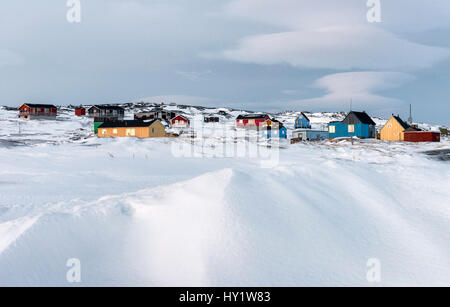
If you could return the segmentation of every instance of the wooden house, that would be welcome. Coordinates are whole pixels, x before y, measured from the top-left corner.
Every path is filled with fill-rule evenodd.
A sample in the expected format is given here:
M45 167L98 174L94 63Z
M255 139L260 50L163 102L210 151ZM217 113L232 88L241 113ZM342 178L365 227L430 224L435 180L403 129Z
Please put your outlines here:
M155 120L147 122L142 121L130 120L124 120L122 121L117 121L105 122L98 127L98 137L102 138L111 137L127 137L146 138L165 137L166 135L164 127L159 120Z
M309 118L302 112L296 119L295 122L295 126L294 124L295 129L299 129L303 128L307 129L311 129L311 126Z
M275 119L269 119L260 125L262 132L262 136L268 138L282 138L286 139L287 137L287 130L282 123Z
M114 121L123 120L125 113L125 109L119 106L99 105L94 105L88 109L88 116L93 118L102 119L103 122L108 121Z
M388 121L383 127L380 132L380 139L386 141L404 141L404 134L408 129L412 128L398 116L396 116L392 115L390 119Z
M136 113L134 116L135 121L136 120L151 120L156 119L160 120L169 121L177 115L174 111L165 110L162 108L155 108L147 112Z
M29 104L27 103L22 105L19 109L19 116L20 118L29 119L52 119L56 118L57 114L57 107L53 105L45 104Z
M295 129L292 133L292 138L293 142L291 143L297 143L303 141L316 141L328 139L329 135L328 131L316 130L312 129L303 128L299 129Z
M339 122L331 122L328 126L329 138L348 137L371 138L375 138L376 128L376 124L375 123L366 112L360 112L350 111L343 121Z
M190 123L189 119L181 115L177 115L177 116L171 119L171 127L174 128L188 128L190 127Z
M236 125L237 127L248 128L258 128L265 122L271 118L266 114L250 114L248 115L239 115L236 119Z

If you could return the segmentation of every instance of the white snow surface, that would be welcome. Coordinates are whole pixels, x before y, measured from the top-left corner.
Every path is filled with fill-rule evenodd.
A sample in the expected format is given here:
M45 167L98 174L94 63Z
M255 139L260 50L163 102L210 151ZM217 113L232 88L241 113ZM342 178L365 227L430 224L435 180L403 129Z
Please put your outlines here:
M279 151L279 162L272 168L262 168L260 159L247 157L223 158L176 157L172 146L185 143L187 139L97 139L92 133L92 119L73 117L70 109L62 110L56 121L28 121L16 119L16 111L0 110L0 286L74 286L66 281L67 260L75 257L81 261L82 282L78 286L385 286L450 285L450 161L425 154L425 152L450 149L450 140L444 137L441 143L390 143L373 140L339 140L283 146ZM367 260L378 258L381 264L381 283L373 284L367 281ZM222 117L221 128L233 129L234 116L240 112L221 108L203 112L227 111L231 118ZM314 125L321 125L339 114L310 114ZM294 122L295 112L276 115L287 124ZM209 144L221 144L223 139L214 137Z

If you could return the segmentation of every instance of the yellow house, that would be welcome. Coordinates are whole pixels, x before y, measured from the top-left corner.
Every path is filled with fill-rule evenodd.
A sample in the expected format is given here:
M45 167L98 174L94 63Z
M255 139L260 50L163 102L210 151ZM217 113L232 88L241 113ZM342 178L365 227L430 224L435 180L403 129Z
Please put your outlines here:
M381 130L380 134L380 138L381 140L390 141L404 141L404 132L409 128L410 128L408 124L403 121L400 117L396 116L392 116L388 121L383 127Z
M98 137L102 138L111 137L130 137L145 138L162 137L166 137L165 128L159 120L155 120L147 122L135 120L126 120L122 121L118 121L106 122L98 127Z

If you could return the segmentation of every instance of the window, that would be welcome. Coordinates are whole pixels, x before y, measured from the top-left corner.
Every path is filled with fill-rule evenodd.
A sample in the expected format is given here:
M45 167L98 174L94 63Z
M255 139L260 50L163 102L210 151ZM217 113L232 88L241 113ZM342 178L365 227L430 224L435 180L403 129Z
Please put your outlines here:
M354 133L355 132L354 125L349 125L348 128L348 132L350 133Z
M45 108L44 111L45 113L49 113L49 109L47 108Z
M105 135L107 134L107 129L102 129L102 134Z
M329 133L335 133L335 128L337 127L333 126L329 126Z
M153 127L152 129L152 133L155 133L155 129Z
M116 128L114 129L113 130L113 134L118 134L118 130Z
M126 131L126 135L129 136L135 136L136 134L136 132L134 128L132 129L127 129Z
M250 125L254 125L255 124L255 120L249 120L248 123Z
M240 121L239 119L239 123L242 124L245 122L241 119Z

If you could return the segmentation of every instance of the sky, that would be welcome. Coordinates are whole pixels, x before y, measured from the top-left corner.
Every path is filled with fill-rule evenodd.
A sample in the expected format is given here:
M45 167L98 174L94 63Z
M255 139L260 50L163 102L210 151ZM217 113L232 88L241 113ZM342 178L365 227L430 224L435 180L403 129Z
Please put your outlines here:
M413 118L417 121L446 125L450 125L450 0L380 0L381 22L369 22L367 0L124 0L81 0L81 22L69 23L66 15L70 9L65 0L3 0L0 4L0 105L18 106L25 102L46 103L61 105L118 103L143 100L148 101L213 106L223 106L256 111L348 111L352 105L353 110L366 111L375 116L388 116L394 113L407 119L410 103L413 108Z

